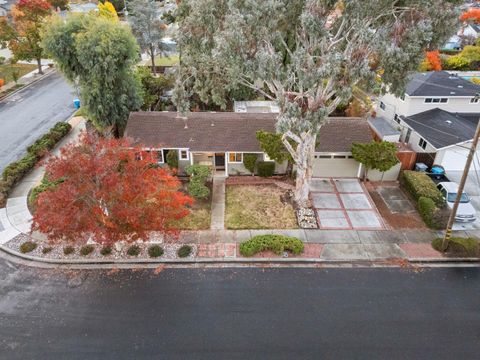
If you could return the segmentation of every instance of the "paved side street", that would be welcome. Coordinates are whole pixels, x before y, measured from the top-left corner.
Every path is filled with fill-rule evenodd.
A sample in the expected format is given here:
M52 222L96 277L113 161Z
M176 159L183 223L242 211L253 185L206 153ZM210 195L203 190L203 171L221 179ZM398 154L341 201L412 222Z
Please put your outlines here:
M262 268L206 269L155 269L68 271L37 269L13 265L0 259L0 353L2 359L14 360L37 359L101 360L146 359L289 359L477 359L480 348L478 337L480 331L479 268L407 269L266 269Z

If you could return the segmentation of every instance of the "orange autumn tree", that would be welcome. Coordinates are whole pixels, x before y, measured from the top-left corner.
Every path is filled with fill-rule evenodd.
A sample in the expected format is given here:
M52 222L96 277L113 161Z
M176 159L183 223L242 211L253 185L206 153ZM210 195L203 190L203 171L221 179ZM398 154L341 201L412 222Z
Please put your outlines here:
M438 50L434 50L436 51L430 51L426 52L426 60L429 64L431 70L436 71L441 71L442 69L442 63L440 58L440 54Z
M476 23L480 23L480 9L478 8L470 8L469 10L465 12L460 16L460 20L463 21L471 21Z
M158 167L155 160L149 156L140 156L141 148L133 145L128 139L106 139L83 133L79 144L69 144L62 149L60 156L52 157L46 164L46 173L49 179L45 190L39 194L36 204L36 211L33 217L32 229L46 234L51 242L68 241L85 244L90 237L102 244L106 245L121 241L129 242L148 237L150 230L171 234L179 231L171 224L189 214L187 206L192 204L192 199L179 191L181 182L166 170Z

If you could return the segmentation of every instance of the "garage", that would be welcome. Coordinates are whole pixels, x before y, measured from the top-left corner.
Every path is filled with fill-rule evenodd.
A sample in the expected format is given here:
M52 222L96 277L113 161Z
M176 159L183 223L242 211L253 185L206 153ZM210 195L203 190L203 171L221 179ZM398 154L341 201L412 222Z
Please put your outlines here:
M316 154L315 156L313 168L313 177L325 177L340 178L347 177L354 178L358 177L359 163L353 159L351 155L328 155Z
M469 146L466 143L465 147L457 146L442 149L438 151L435 159L435 163L442 165L446 171L463 171L465 167L469 151L469 150L465 148ZM480 150L477 150L476 156L471 166L470 171L480 170Z

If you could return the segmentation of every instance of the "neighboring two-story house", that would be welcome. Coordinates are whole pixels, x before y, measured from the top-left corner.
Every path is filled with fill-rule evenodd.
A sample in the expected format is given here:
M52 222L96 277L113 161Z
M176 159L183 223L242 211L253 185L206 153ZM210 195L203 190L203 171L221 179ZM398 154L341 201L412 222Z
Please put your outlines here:
M468 151L468 146L473 138L480 114L480 86L462 78L444 71L439 72L417 73L413 75L405 90L405 94L399 98L392 94L387 94L379 98L377 106L377 116L400 132L399 140L410 145L415 152L429 155L422 157L422 162L434 163L444 166L447 171L457 171L463 169ZM375 129L375 122L371 122L371 126Z

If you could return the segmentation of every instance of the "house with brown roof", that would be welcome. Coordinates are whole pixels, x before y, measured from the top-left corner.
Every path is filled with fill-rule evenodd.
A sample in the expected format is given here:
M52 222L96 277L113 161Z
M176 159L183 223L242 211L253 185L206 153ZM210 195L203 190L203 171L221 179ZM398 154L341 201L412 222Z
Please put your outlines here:
M272 161L262 150L256 138L256 132L260 130L271 132L275 132L277 113L192 112L186 117L179 117L176 112L131 112L125 132L125 136L142 145L155 156L159 164L165 164L168 152L177 151L179 163L179 171L183 172L186 166L193 164L209 165L215 172L226 176L251 174L243 164L244 154L256 154L259 161ZM318 139L318 145L315 153L313 175L317 177L361 177L363 173L362 166L352 158L351 149L353 143L370 143L373 139L367 120L358 118L329 118L323 126ZM282 174L286 172L287 164L275 163L275 173Z

